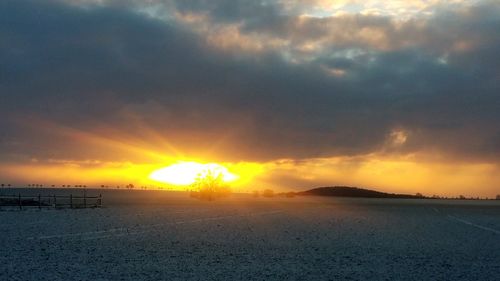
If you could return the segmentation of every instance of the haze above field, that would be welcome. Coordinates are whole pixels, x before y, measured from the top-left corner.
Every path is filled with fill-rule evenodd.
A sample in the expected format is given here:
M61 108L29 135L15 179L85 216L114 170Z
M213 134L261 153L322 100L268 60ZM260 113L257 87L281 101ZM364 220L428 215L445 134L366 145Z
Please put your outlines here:
M265 188L281 190L303 190L316 186L346 185L374 187L392 193L480 196L494 196L500 192L500 54L500 8L497 1L321 1L271 0L253 1L225 0L221 1L161 0L144 1L80 0L3 0L0 4L0 182L59 184L156 184L149 176L154 171L180 161L219 164L235 175L234 189L244 191Z

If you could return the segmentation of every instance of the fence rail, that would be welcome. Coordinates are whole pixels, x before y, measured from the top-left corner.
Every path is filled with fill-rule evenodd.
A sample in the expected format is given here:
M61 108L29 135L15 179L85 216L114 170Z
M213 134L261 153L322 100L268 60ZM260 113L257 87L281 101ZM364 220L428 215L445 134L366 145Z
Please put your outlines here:
M20 210L31 207L38 207L39 209L46 208L94 208L98 208L102 207L102 195L94 196L87 196L85 192L83 196L79 195L74 196L73 194L67 195L24 195L20 194L14 195L0 195L0 207L19 207Z

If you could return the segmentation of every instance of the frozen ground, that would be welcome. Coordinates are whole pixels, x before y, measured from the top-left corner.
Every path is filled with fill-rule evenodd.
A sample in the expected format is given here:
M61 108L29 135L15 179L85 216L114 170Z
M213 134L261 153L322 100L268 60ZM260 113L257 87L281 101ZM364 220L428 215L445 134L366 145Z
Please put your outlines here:
M0 212L0 280L500 280L500 201L462 201L308 198L280 198L268 199L239 196L215 202L200 202L181 194L169 192L109 191L104 193L104 209L4 211Z

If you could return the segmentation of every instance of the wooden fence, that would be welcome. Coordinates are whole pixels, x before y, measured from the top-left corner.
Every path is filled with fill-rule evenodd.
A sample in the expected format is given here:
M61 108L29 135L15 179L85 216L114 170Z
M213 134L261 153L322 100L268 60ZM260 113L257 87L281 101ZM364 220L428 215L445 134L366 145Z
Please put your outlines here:
M16 195L0 195L0 207L17 207L21 210L24 208L54 208L58 209L65 208L98 208L102 207L102 195L94 196L87 196L85 192L82 196L74 196L73 194L67 195L43 195L39 194L34 196L32 195L24 195L20 194Z

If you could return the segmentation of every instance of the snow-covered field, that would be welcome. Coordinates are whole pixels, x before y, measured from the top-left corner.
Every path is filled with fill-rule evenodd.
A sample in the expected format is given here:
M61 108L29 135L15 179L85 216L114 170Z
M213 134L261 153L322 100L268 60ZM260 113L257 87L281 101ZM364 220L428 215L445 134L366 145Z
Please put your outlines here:
M123 191L104 191L104 208L98 209L0 211L0 280L433 280L500 280L500 201L458 201L313 198L255 198L238 195L214 202L200 202L180 193L153 191Z

